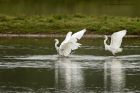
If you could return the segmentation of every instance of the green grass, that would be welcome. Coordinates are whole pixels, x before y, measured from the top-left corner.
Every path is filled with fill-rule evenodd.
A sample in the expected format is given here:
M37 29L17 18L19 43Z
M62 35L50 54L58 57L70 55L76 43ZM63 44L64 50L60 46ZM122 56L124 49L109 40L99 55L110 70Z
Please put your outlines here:
M94 16L89 16L74 14L76 15L65 16L67 15L47 16L19 16L21 17L10 16L0 15L0 33L8 33L21 34L30 33L32 34L37 33L44 34L42 33L50 34L54 33L61 34L69 32L67 31L71 31L75 32L85 28L88 30L88 33L103 34L110 34L116 31L122 30L124 29L128 30L128 34L140 35L140 18L134 17L136 18L126 17L122 17L104 16L98 16L100 17Z

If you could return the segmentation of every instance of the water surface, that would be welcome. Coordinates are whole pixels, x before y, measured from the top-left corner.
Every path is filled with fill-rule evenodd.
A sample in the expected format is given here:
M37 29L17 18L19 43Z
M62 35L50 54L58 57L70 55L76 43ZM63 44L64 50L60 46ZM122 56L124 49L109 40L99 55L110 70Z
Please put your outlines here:
M82 43L82 47L74 52L70 57L66 58L60 57L58 56L54 47L54 38L0 38L0 92L20 92L33 93L35 92L42 93L93 93L102 92L106 93L113 92L120 92L118 93L130 92L134 93L136 92L140 92L140 38L125 38L122 45L123 49L123 52L118 54L114 57L110 52L104 51L103 42L103 38L84 38L79 42ZM64 38L59 38L61 42Z
M140 5L140 0L0 0L0 14L9 15L19 16L39 15L63 15L78 14L91 15L95 15L99 16L101 15L126 16L133 17L140 16L140 11L139 13Z

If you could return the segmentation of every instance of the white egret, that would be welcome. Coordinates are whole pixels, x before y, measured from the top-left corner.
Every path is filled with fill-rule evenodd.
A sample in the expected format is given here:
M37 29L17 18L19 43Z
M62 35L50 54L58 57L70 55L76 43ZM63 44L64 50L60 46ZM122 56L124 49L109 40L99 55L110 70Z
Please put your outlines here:
M79 48L81 44L76 42L78 41L76 40L80 40L86 31L86 29L84 29L80 31L75 33L72 35L72 32L68 32L65 39L60 45L58 48L59 40L57 39L55 39L55 47L59 55L64 56L69 56L69 55L73 49L74 50L75 50Z
M111 52L112 52L113 55L115 55L115 53L122 52L122 48L120 48L122 41L123 37L125 36L127 31L126 30L122 30L117 32L116 32L111 35L111 41L110 45L106 45L108 44L106 42L108 38L105 34L104 47L105 45L105 50L107 50Z

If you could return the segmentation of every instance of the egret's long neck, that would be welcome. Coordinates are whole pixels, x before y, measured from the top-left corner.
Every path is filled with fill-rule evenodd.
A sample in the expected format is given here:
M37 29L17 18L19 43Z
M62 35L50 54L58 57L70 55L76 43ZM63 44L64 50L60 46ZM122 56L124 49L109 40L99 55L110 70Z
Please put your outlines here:
M56 50L58 50L59 49L58 44L59 44L59 40L56 40L55 45Z
M105 34L104 46L105 46L105 50L109 50L109 45L106 44L108 43L106 43L108 39L108 38Z

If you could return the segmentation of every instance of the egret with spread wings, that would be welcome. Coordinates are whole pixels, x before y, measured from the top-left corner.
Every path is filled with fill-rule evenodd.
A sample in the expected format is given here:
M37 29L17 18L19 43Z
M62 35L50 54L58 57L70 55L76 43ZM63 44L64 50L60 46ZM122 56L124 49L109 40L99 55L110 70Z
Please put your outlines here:
M69 55L73 49L74 50L75 50L79 48L81 44L76 41L80 40L86 31L86 29L84 29L80 31L75 33L72 35L72 32L68 32L65 39L60 45L58 48L59 40L57 39L55 39L55 47L59 55L64 56L69 56Z
M125 36L127 31L126 30L123 30L116 32L111 35L111 41L110 45L107 45L106 40L107 42L108 38L105 34L105 38L104 42L105 50L107 50L111 52L112 52L113 56L114 55L119 52L122 52L122 48L120 48L121 46L122 40L124 36Z

